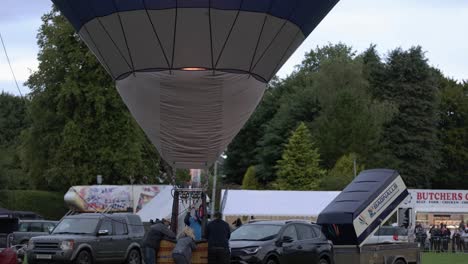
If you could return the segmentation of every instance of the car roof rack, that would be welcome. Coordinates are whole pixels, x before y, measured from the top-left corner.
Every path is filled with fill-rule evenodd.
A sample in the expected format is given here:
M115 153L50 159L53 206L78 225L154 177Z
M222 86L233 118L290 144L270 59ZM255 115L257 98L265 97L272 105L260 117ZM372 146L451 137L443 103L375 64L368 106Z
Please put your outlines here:
M286 220L285 223L299 222L304 223L310 223L312 222L305 219L288 219L290 220Z
M253 223L267 221L274 221L276 220L266 219L252 219L254 220L250 220L246 223Z

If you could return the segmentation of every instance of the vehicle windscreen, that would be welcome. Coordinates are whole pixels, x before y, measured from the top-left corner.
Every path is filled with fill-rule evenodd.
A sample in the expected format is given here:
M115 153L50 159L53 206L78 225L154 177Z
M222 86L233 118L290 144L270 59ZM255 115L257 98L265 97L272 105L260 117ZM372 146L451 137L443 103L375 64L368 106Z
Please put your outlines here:
M404 228L398 227L382 227L374 234L377 236L390 236L397 235L404 236L408 235L408 230Z
M282 226L281 225L261 224L252 224L250 225L244 225L235 230L231 235L231 240L234 241L244 240L249 241L264 241L276 238Z
M99 222L99 219L83 218L70 218L66 219L63 219L57 226L54 230L52 234L94 234L95 231Z

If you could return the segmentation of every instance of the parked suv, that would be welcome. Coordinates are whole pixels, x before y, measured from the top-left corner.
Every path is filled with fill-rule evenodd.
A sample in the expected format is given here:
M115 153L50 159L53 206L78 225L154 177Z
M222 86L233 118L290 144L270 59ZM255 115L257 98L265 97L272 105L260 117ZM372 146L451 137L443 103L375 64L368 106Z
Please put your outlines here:
M23 220L19 222L18 230L9 235L8 238L9 245L12 246L20 244L27 244L32 237L47 235L49 235L57 224L57 221L37 220Z
M27 251L28 263L77 263L81 264L102 263L118 263L141 264L141 242L145 233L143 225L139 216L131 214L96 214L84 214L67 216L58 224L50 236L41 236L32 238L29 242Z
M258 221L246 224L235 230L231 235L230 243L231 251L231 263L241 264L254 263L277 264L289 263L300 264L333 264L333 246L326 238L321 231L320 226L303 221Z

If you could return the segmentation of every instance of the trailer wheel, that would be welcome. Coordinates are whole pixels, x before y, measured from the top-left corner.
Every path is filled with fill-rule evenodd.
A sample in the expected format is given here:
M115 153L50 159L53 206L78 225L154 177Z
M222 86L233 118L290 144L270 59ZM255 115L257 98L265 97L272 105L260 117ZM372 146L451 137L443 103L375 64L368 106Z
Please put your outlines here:
M275 258L272 257L268 259L266 263L267 264L278 264L278 263Z
M406 262L402 259L398 259L393 263L396 264L406 264Z
M319 262L319 264L329 264L328 260L324 258L321 258Z

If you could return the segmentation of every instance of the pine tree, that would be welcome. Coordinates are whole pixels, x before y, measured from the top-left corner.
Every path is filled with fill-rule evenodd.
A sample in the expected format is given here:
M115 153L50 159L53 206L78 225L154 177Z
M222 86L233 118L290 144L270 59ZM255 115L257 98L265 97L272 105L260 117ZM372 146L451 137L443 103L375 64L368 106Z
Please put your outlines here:
M255 166L250 166L247 170L244 176L242 184L242 189L247 190L255 190L259 189L259 184L256 178L255 170Z
M276 183L277 188L283 190L317 190L319 186L319 182L325 171L319 167L320 155L317 148L315 148L312 140L311 133L303 122L301 122L298 127L290 137L282 155L282 159L277 162L278 176Z
M413 188L430 188L433 179L440 165L439 151L440 143L437 137L437 115L439 95L437 80L433 70L429 65L421 47L415 47L405 51L398 49L390 53L386 67L384 87L381 91L381 96L396 105L398 112L389 123L385 124L382 138L383 158L381 165L389 168L396 169L400 172L407 185Z

